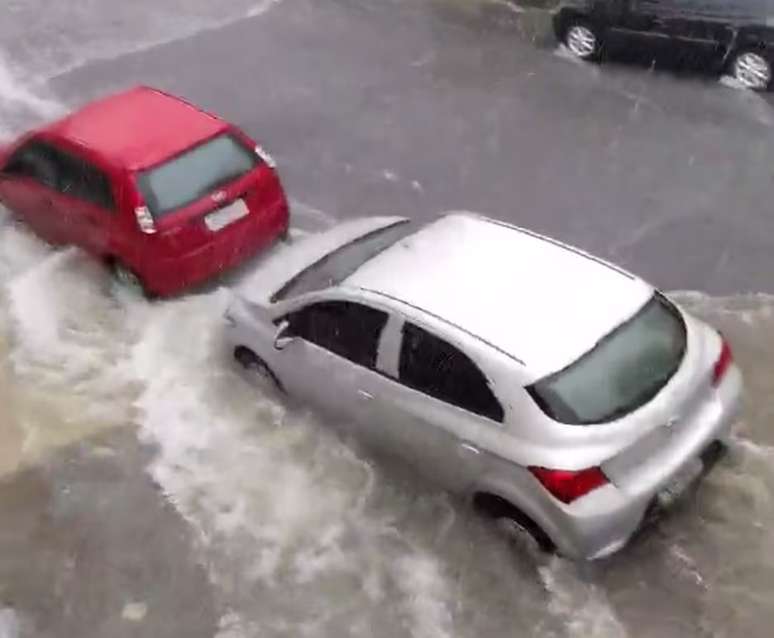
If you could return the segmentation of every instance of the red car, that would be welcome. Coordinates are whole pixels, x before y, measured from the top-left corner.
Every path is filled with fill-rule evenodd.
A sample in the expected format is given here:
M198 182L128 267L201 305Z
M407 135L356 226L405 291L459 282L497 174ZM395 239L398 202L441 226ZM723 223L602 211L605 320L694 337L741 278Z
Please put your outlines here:
M255 254L278 238L287 236L290 210L272 157L238 128L178 98L152 88L138 87L92 103L63 119L26 134L6 149L0 149L0 201L44 239L54 244L76 244L105 262L122 282L141 288L148 295L168 296L205 280Z

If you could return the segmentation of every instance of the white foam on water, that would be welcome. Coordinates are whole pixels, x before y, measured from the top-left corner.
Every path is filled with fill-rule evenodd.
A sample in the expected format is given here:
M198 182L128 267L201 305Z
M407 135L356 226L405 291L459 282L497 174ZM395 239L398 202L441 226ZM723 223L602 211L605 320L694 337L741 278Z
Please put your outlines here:
M0 51L0 100L4 103L3 108L23 107L30 110L42 119L53 118L62 114L64 110L61 104L55 100L43 97L29 88L16 77L5 58Z
M14 609L8 607L0 608L0 638L21 638L21 624L19 618Z
M449 636L449 603L438 559L403 536L386 520L366 513L376 486L372 465L308 415L294 413L239 378L226 360L217 334L229 297L225 290L169 303L142 312L143 334L134 347L131 359L137 376L145 386L137 402L143 439L158 448L150 472L170 500L191 524L212 569L211 579L238 601L240 591L261 592L264 601L297 597L312 589L325 604L325 611L300 604L286 621L312 635L338 623L358 619L370 606L379 604L389 586L413 637ZM244 603L223 621L222 634L231 636L258 619L249 617L252 607Z
M591 68L588 62L580 58L569 50L567 46L563 44L560 44L554 49L553 54L562 59L573 63Z
M705 580L696 564L695 559L679 544L674 544L669 549L669 555L673 560L678 573L682 576L687 576L696 585L706 589L706 584Z
M50 253L36 264L7 280L6 289L9 316L14 325L13 337L14 349L12 360L18 372L24 373L29 367L35 367L35 374L41 382L52 376L61 381L66 380L72 391L77 393L82 382L91 393L101 384L109 370L117 371L115 364L121 360L121 346L125 346L129 336L123 328L123 310L113 299L105 295L109 278L106 270L77 249L69 248Z
M774 446L756 443L748 439L738 437L731 440L731 443L741 451L746 454L768 461L774 459Z
M50 253L50 248L33 235L26 227L13 221L9 212L0 204L0 282L5 282L15 275L26 270L43 259Z
M11 7L17 15L0 25L0 140L10 138L20 130L65 115L66 109L58 100L43 95L48 80L95 61L108 60L127 54L139 52L193 36L204 31L220 29L242 19L259 17L284 0L232 0L228 3L214 3L204 0L160 4L141 1L108 6L100 0L81 0L77 3L63 3L53 0L31 0ZM18 23L25 24L24 30L17 27Z
M574 565L560 558L554 558L549 564L538 568L538 573L546 589L551 595L548 606L551 613L562 619L569 636L580 638L624 638L629 635L615 613L603 589L592 583L585 582L578 578Z
M726 75L722 75L719 79L719 83L723 86L734 89L744 91L750 91L744 85L732 76Z
M263 15L284 0L231 0L227 2L214 3L204 0L171 1L163 4L140 1L121 5L107 5L99 0L80 0L77 4L56 2L51 0L30 0L23 10L25 14L16 19L26 20L26 28L24 35L14 32L0 33L6 43L6 53L17 58L37 85L52 78L72 71L92 62L114 59L123 55L140 52L194 36L203 32L220 29L243 19L253 18ZM61 27L62 22L70 26L66 29Z
M246 624L244 620L234 611L230 610L221 617L218 622L218 631L213 638L246 638L250 636L255 636L259 635L259 631L257 627Z
M737 80L731 76L723 75L719 80L719 84L723 86L737 91L737 95L747 109L756 121L767 126L774 126L774 113L770 104L757 92L746 87Z
M402 580L412 621L412 635L416 638L444 638L454 636L451 616L448 603L450 597L448 583L439 569L438 563L427 556L408 555L399 559L397 566L402 576Z
M19 80L19 73L11 68L0 48L0 143L6 143L23 129L36 125L43 121L55 118L63 114L65 110L60 103L53 99L41 96L39 91L33 91L25 84Z
M131 375L127 374L125 349L132 336L123 326L123 309L115 298L105 295L108 274L101 266L75 249L53 250L19 224L11 223L5 215L0 228L0 324L4 332L0 353L7 365L3 391L10 395L11 418L21 433L21 446L15 453L15 465L37 462L50 451L96 432L101 429L131 422Z
M516 14L522 14L527 12L526 8L511 0L491 0L492 4L495 4L503 7Z

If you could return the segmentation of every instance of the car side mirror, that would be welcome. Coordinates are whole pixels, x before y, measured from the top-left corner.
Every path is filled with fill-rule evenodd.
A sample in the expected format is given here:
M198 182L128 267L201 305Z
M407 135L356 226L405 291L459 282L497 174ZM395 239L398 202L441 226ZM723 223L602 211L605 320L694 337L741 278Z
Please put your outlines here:
M283 320L279 325L274 340L274 345L275 349L280 350L284 349L288 344L294 340L294 337L289 334L289 323L287 320Z

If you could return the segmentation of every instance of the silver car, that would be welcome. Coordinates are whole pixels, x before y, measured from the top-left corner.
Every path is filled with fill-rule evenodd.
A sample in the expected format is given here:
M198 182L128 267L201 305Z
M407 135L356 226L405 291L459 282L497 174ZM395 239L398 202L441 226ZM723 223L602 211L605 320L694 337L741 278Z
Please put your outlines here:
M449 213L427 224L400 218L369 218L350 221L284 249L238 287L226 315L226 338L237 362L341 423L352 424L361 442L407 462L448 489L466 496L482 511L529 535L543 548L581 559L600 558L618 550L660 509L696 483L722 453L740 402L742 380L727 344L718 332L682 310L651 286L626 271L562 243L505 223L469 213Z

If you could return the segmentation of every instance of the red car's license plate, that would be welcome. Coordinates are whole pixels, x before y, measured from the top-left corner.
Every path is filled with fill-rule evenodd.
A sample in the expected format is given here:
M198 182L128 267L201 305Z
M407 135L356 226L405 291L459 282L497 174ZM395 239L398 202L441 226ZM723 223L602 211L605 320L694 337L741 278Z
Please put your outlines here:
M209 230L213 231L217 231L246 216L249 211L247 206L243 199L238 199L229 205L205 216L204 221Z

